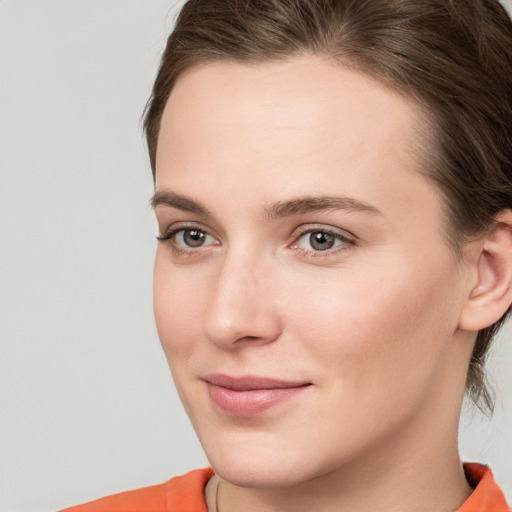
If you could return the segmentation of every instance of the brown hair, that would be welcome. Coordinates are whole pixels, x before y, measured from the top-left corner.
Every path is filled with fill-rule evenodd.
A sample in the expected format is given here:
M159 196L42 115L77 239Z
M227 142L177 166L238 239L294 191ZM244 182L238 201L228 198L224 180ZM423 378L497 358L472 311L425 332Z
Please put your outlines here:
M498 212L512 207L512 23L507 13L497 0L188 0L183 7L168 41L150 99L146 108L144 125L152 168L154 175L158 135L162 113L174 85L182 73L197 63L216 61L254 62L284 59L300 55L318 55L361 70L418 101L429 113L433 120L435 147L430 156L429 175L438 185L445 201L449 241L456 250L471 237L483 232L492 222ZM484 365L490 344L503 319L478 333L468 373L467 391L476 404L492 412L493 400L485 379Z

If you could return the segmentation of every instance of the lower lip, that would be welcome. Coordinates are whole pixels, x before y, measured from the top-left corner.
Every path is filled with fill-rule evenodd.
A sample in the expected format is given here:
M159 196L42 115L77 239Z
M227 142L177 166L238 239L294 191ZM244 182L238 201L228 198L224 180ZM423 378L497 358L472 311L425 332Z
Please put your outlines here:
M224 413L235 416L250 417L261 413L280 403L287 401L307 388L309 385L286 388L281 388L261 389L237 391L209 383L207 383L210 398L217 408Z

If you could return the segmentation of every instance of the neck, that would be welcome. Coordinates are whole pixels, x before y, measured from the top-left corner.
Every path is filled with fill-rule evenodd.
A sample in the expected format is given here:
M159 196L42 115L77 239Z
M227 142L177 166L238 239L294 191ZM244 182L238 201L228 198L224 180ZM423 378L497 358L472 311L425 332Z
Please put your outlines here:
M352 512L366 512L370 510L382 512L452 512L458 509L469 496L472 490L465 478L461 463L457 456L448 460L446 454L436 462L424 460L414 468L405 463L394 466L389 461L382 465L374 464L372 468L349 468L332 472L295 486L284 488L241 488L219 478L215 485L208 507L209 512L233 512L241 510L248 512L304 512L314 510L320 512L338 512L346 510Z
M473 491L466 480L458 452L456 420L452 425L434 425L436 417L430 413L429 422L420 422L399 433L395 439L390 439L379 448L372 447L358 458L335 470L288 487L264 488L249 488L239 487L220 479L216 495L218 507L216 512L233 512L241 510L248 512L304 512L314 510L318 512L365 512L369 510L383 512L452 512L458 509ZM209 512L215 512L215 508L209 504Z

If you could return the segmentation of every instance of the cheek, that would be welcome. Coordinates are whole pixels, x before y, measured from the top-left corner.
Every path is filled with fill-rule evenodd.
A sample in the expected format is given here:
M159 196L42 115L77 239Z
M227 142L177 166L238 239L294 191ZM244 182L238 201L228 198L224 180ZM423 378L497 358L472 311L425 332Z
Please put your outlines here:
M198 333L201 328L201 310L202 296L206 291L204 287L199 287L197 282L184 271L177 269L172 269L165 255L165 251L158 249L154 269L153 292L153 304L156 324L159 338L169 363L187 358L193 350L192 340L198 340Z
M437 364L452 337L457 325L456 272L449 263L430 269L424 265L413 265L404 261L403 264L381 265L377 268L365 267L364 275L356 272L336 275L323 282L323 286L313 286L311 282L301 291L296 289L294 306L289 313L296 334L307 348L306 356L331 369L329 375L363 392L371 387L377 390L374 396L380 396L379 389L400 387L406 382L411 386L423 385L435 372Z

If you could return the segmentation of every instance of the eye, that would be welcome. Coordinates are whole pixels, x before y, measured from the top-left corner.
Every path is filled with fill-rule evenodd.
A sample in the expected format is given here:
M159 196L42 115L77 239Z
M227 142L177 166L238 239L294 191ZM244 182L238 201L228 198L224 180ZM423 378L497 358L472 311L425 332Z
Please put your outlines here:
M192 248L196 248L205 245L209 238L212 238L204 232L196 229L184 229L175 233L174 237L177 243L184 246Z
M314 252L325 252L338 247L342 248L343 246L355 244L353 240L342 234L323 229L318 229L312 230L310 229L299 236L294 244L294 247L305 251Z
M178 228L172 229L165 234L157 237L158 241L168 241L175 250L186 250L199 249L199 248L211 245L219 245L215 238L202 229L192 228L176 227Z

